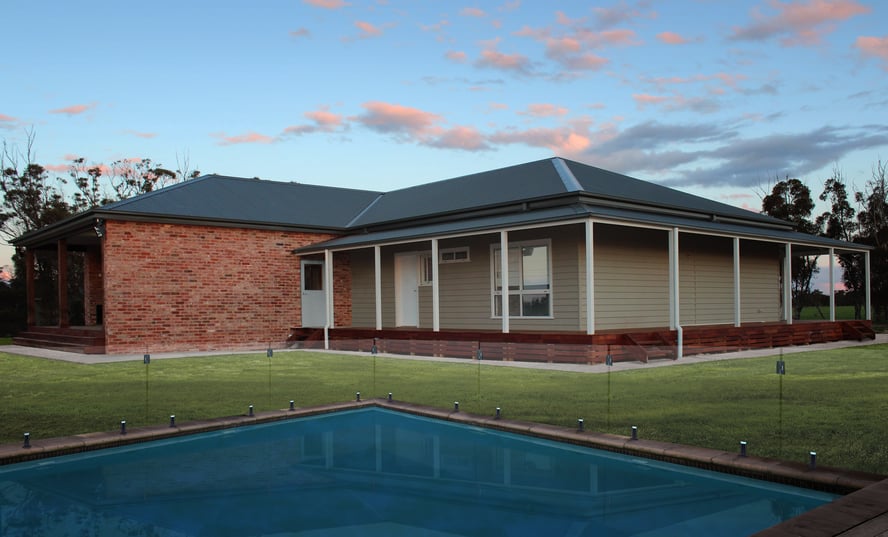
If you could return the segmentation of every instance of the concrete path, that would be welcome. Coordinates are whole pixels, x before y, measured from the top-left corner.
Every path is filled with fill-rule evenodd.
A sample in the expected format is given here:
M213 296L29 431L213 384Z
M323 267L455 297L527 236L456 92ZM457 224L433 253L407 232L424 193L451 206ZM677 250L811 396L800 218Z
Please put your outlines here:
M877 334L876 340L854 341L841 341L801 346L749 350L724 353L694 355L675 360L656 360L648 363L636 362L618 362L611 367L611 371L619 371L706 362L721 360L783 355L805 352L862 346L888 343L888 334ZM0 352L85 364L96 364L143 360L143 354L102 355L91 355L48 349L42 349L13 345L0 346ZM531 368L589 373L602 373L608 371L608 366L601 364L592 365L556 363L485 360L481 362L486 366ZM235 350L200 352L151 353L151 360L204 356L224 355L244 353L265 353L265 349L252 349L248 350ZM450 358L400 355L396 354L381 354L377 356L387 358L462 363L469 361L465 358ZM336 354L353 354L367 356L367 353L340 351L277 349L274 353L311 352L328 352Z

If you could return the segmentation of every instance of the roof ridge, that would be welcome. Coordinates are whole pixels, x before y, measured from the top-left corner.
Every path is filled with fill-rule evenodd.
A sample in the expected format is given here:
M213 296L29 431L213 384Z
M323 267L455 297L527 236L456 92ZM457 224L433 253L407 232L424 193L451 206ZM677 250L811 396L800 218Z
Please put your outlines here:
M357 221L362 217L375 205L386 195L386 192L379 192L377 197L359 212L346 224L346 229L352 228Z
M559 157L554 157L550 160L563 183L567 192L580 192L584 190L582 186L573 173L565 160Z

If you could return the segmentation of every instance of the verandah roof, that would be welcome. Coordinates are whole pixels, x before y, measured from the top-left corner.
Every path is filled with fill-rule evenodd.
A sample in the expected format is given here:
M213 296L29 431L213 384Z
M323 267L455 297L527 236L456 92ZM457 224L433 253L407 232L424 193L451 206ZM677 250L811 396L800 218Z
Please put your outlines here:
M538 210L399 228L345 236L295 250L299 254L319 253L328 250L336 251L430 239L481 234L506 229L549 224L553 226L570 223L578 223L590 218L601 223L611 223L665 229L677 228L681 231L787 243L818 249L833 248L838 251L859 252L871 250L869 246L801 233L781 228L746 226L734 223L680 216L658 214L628 209L597 206L578 203Z

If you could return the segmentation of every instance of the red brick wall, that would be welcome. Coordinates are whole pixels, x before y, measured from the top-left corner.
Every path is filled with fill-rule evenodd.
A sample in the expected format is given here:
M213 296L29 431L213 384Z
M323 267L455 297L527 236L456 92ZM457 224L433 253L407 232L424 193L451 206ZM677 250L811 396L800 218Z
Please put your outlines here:
M104 310L107 353L130 353L248 348L262 348L269 343L277 348L285 341L290 327L301 325L299 258L291 253L293 249L328 239L330 235L217 227L116 221L106 221L104 257ZM347 317L350 324L350 304L345 306L350 288L337 288L351 281L350 266L336 267L337 262L346 256L336 256L333 269L339 281L336 285L337 325Z
M101 253L98 249L90 248L84 253L84 316L86 326L92 326L98 324L97 315L97 306L103 306L103 270Z

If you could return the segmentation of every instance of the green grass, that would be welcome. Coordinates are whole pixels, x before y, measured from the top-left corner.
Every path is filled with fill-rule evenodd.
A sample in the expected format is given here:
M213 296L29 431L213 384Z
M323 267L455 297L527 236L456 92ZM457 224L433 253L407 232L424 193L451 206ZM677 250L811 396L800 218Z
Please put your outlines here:
M13 344L12 339L12 337L0 337L0 345L11 345Z
M829 306L821 306L819 312L816 307L809 306L803 308L800 316L800 320L829 320L830 315ZM854 306L836 306L835 318L838 320L854 320Z
M244 414L251 403L257 411L285 408L291 398L299 407L353 399L359 390L364 399L393 392L394 398L448 409L458 400L462 411L491 414L501 406L504 417L570 426L583 417L586 429L628 435L631 424L638 426L640 437L735 451L740 440L747 440L750 454L806 462L809 450L817 451L819 464L888 474L888 431L883 422L888 410L888 345L787 355L780 422L780 378L775 373L775 358L756 358L626 371L610 375L610 409L608 413L608 375L497 367L476 362L448 363L299 352L280 352L270 359L258 354L155 360L148 366L138 362L95 365L72 364L0 353L0 442L20 442L25 431L34 439L116 429L124 418L129 427L167 423L173 413L179 423L196 419Z

